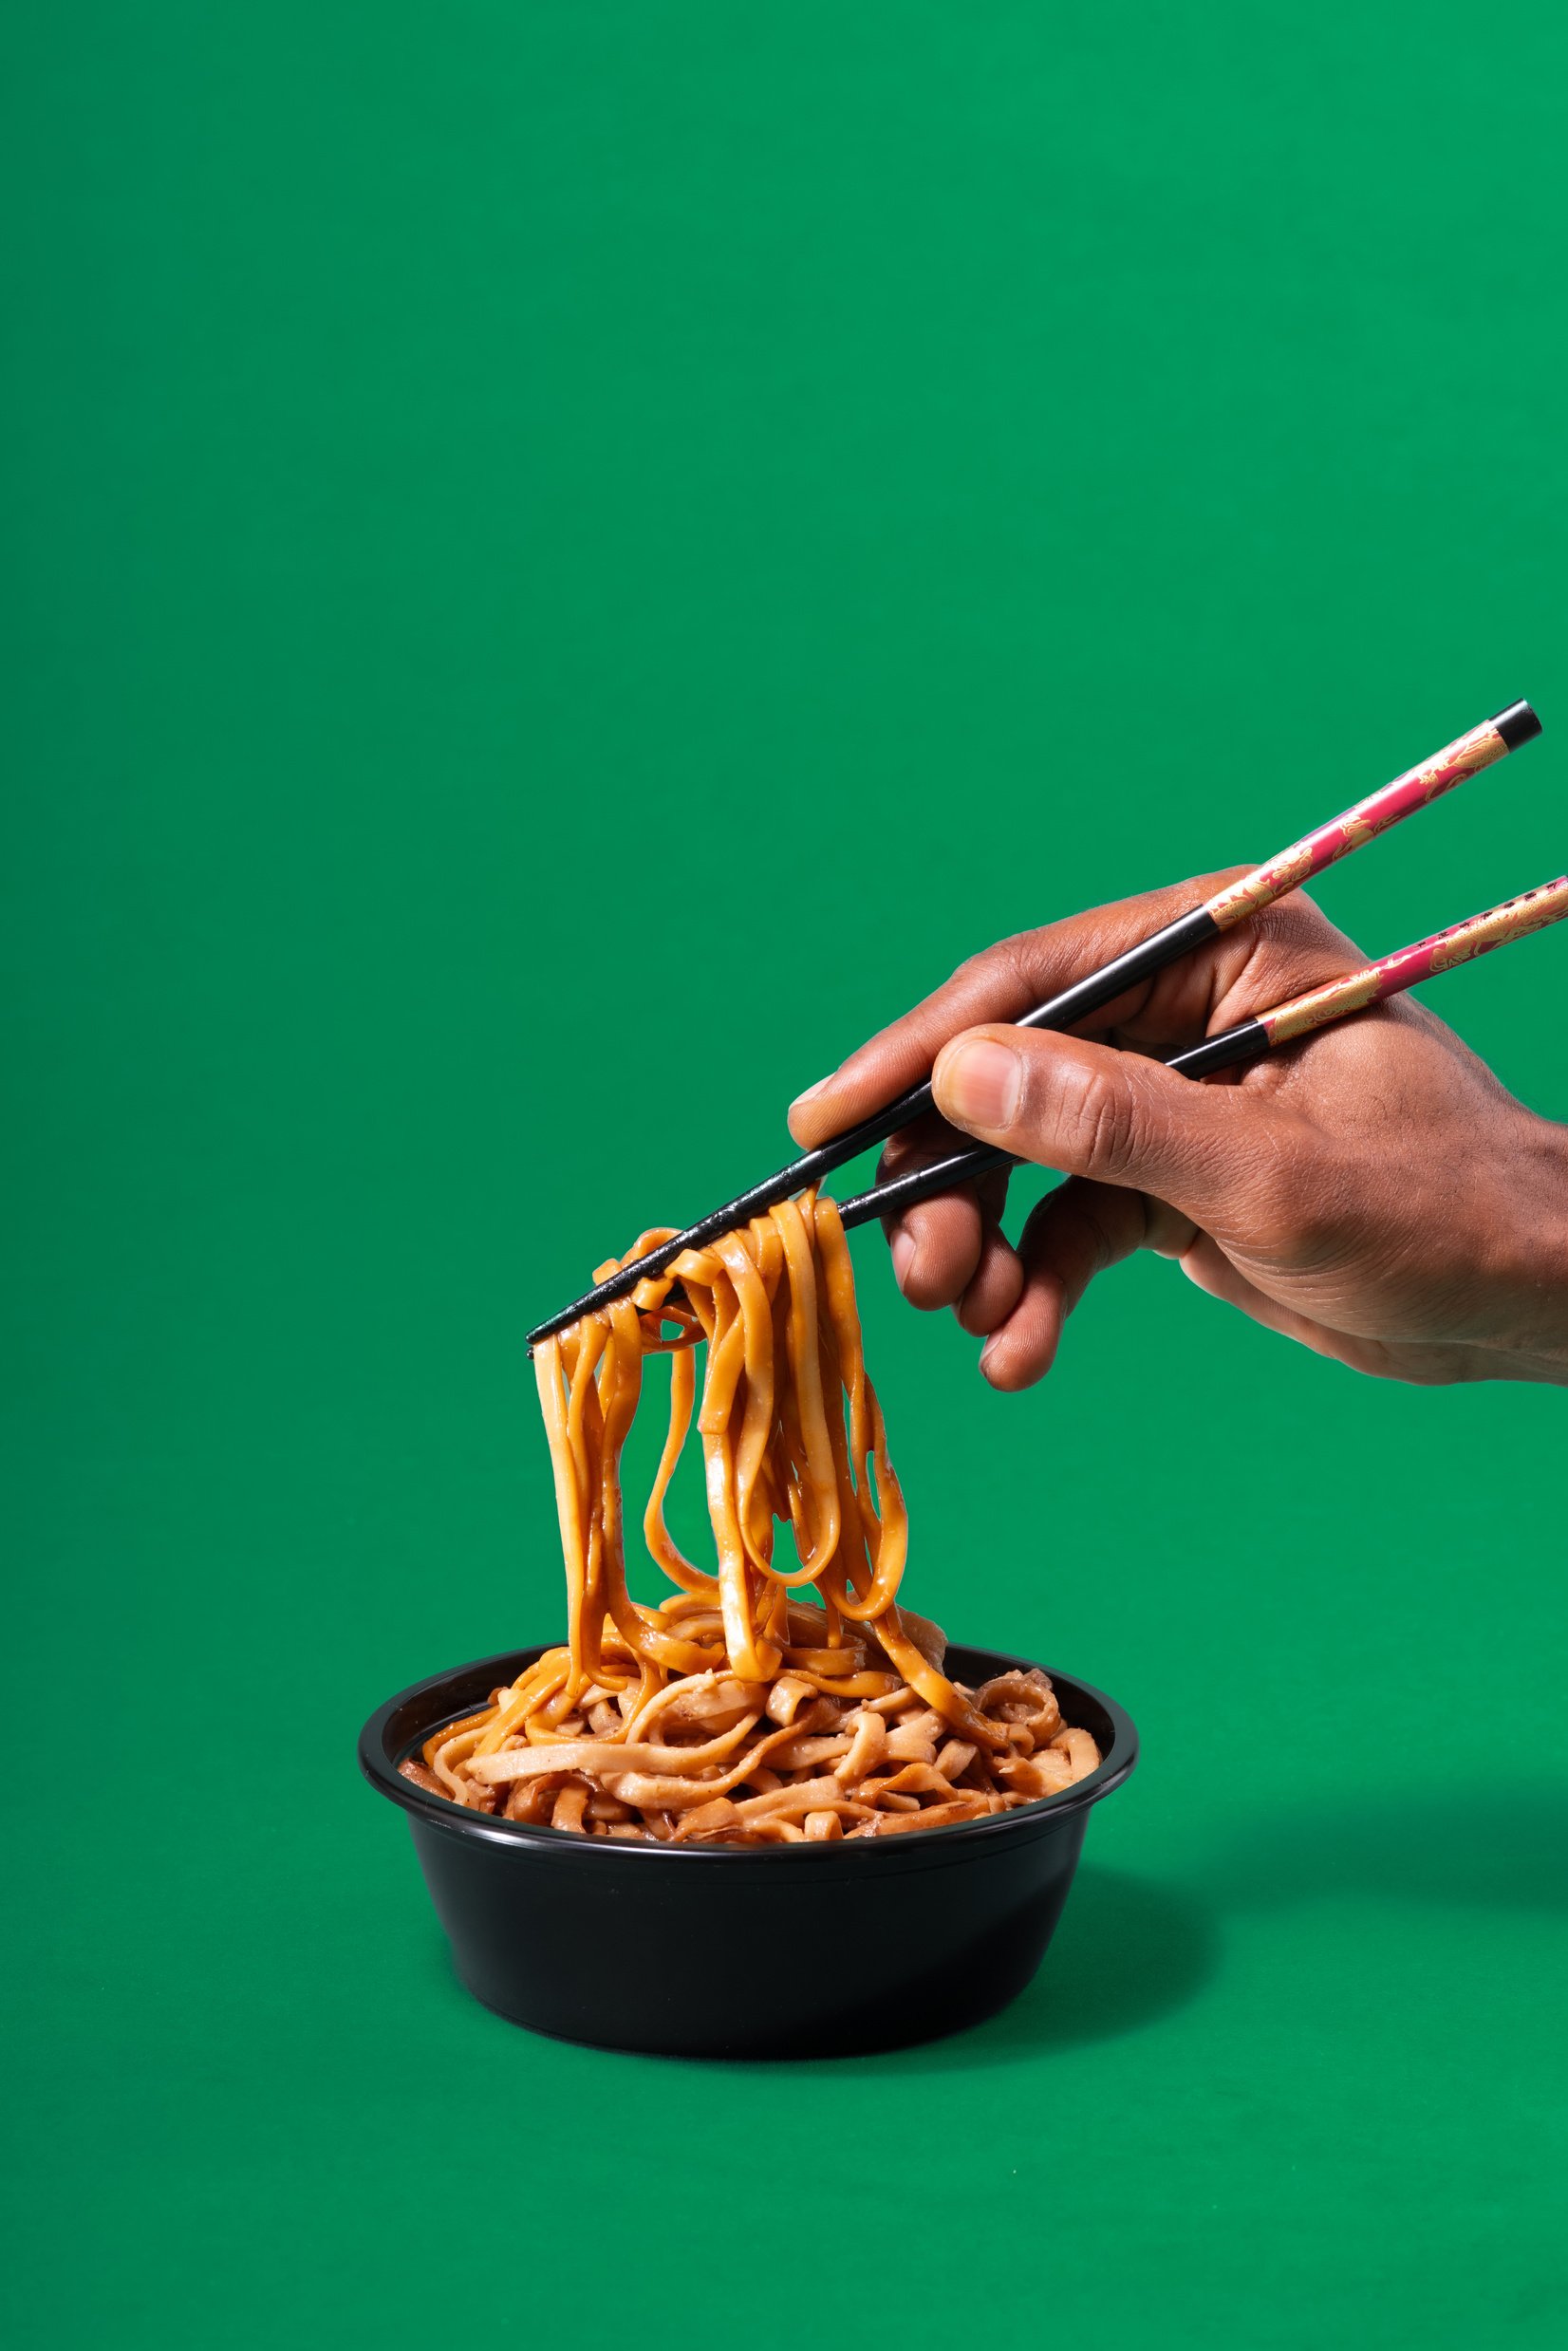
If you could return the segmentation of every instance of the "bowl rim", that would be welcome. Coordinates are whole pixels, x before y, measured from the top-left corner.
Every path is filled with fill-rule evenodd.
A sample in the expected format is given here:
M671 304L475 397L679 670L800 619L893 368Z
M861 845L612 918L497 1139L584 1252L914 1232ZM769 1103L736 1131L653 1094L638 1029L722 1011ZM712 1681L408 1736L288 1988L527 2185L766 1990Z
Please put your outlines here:
M1055 1688L1070 1689L1103 1708L1114 1734L1095 1770L1062 1791L980 1819L903 1833L895 1838L794 1843L672 1845L650 1839L595 1839L538 1823L515 1822L471 1811L401 1777L397 1765L431 1734L428 1729L394 1753L385 1736L398 1712L446 1685L496 1669L496 1684L510 1680L547 1650L561 1645L558 1639L495 1653L430 1675L396 1693L372 1712L360 1733L357 1751L361 1770L373 1787L410 1815L412 1822L500 1846L578 1857L603 1853L644 1864L788 1866L809 1860L817 1866L842 1850L888 1857L961 1843L975 1848L1000 1836L1047 1827L1092 1805L1124 1782L1136 1764L1139 1744L1135 1724L1116 1700L1079 1677L1040 1665ZM1036 1661L971 1643L952 1642L948 1648L995 1660L999 1670L1030 1670Z

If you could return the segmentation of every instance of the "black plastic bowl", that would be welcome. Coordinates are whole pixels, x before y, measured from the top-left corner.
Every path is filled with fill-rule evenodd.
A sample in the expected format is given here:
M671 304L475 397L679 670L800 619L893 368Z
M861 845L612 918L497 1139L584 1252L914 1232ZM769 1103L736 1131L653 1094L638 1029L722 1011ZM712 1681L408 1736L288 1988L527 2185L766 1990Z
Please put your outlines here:
M542 1654L543 1645L474 1662L414 1686L380 1707L362 1731L358 1754L367 1779L407 1813L417 1854L463 1984L486 2006L533 2030L589 2044L679 2056L744 2059L854 2054L928 2040L979 2023L1009 2004L1035 1975L1068 1896L1091 1807L1126 1779L1136 1762L1136 1731L1127 1713L1094 1688L1051 1672L1065 1719L1093 1733L1104 1759L1092 1775L1057 1795L978 1822L874 1839L746 1848L603 1840L468 1812L401 1778L397 1766L441 1725L475 1710ZM1028 1662L990 1651L953 1647L947 1669L970 1686Z

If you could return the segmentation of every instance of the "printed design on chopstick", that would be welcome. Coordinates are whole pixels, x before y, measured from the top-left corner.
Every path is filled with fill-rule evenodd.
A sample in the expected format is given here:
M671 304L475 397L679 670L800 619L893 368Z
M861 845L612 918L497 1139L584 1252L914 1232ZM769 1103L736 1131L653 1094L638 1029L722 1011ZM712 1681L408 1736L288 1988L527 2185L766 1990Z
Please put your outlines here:
M1385 965L1375 965L1338 981L1332 981L1275 1010L1257 1016L1275 1047L1381 999L1398 984L1385 977Z
M1489 721L1475 728L1427 761L1390 783L1349 811L1317 829L1209 901L1207 909L1219 929L1225 930L1266 906L1398 822L1506 755L1507 744Z
M1568 913L1568 877L1562 877L1397 951L1356 973L1328 982L1281 1006L1257 1016L1273 1047L1282 1044L1501 946L1549 926Z
M1223 932L1541 732L1531 705L1520 700L1260 867L1088 974L1023 1017L1022 1025L1040 1028L1074 1025L1119 996L1133 971L1147 980L1219 932ZM589 1292L528 1333L529 1350L628 1296L645 1279L655 1278L687 1249L702 1248L859 1155L864 1147L899 1131L930 1108L929 1083L921 1082L684 1230L668 1236L642 1259L621 1263ZM983 1146L892 1179L901 1207L973 1178L998 1161ZM876 1186L845 1206L846 1222L859 1224L878 1213L884 1187ZM1223 1059L1204 1061L1203 1072L1234 1065L1240 1056L1231 1051Z
M1524 894L1489 914L1471 918L1440 934L1431 943L1429 970L1435 976L1495 947L1546 927L1561 918L1568 892L1568 881L1560 879Z

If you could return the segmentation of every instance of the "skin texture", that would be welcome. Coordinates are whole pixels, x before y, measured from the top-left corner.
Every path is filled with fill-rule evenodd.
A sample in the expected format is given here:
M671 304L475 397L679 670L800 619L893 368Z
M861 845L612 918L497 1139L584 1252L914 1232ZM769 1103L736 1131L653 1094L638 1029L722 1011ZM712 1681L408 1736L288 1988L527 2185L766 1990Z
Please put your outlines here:
M1271 1329L1369 1374L1429 1385L1499 1377L1568 1383L1568 1129L1529 1112L1446 1025L1408 996L1348 1019L1261 1062L1197 1084L1166 1072L1155 1058L1368 961L1300 892L1115 1001L1068 1037L1005 1024L1246 870L1239 867L1074 916L988 948L792 1106L790 1129L802 1148L821 1143L929 1072L943 1115L891 1139L880 1171L889 1175L956 1148L956 1130L1063 1172L1068 1179L1033 1210L1016 1247L1000 1232L1007 1174L910 1209L887 1233L900 1289L921 1310L953 1309L963 1329L984 1339L980 1368L996 1389L1022 1390L1051 1368L1066 1319L1095 1276L1140 1247L1175 1259L1192 1281Z

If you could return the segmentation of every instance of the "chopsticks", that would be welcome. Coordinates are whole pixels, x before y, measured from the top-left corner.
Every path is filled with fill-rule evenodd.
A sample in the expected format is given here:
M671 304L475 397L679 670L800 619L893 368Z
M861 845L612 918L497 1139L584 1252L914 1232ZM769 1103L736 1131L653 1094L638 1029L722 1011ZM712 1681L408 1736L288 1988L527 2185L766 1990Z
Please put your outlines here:
M1112 1001L1116 997L1256 913L1540 733L1540 722L1528 702L1520 700L1467 732L1338 816L1314 830L1241 879L1181 915L1144 941L1026 1014L1014 1025L1063 1031ZM641 1281L662 1272L687 1249L702 1247L832 1171L932 1109L929 1080L915 1085L860 1123L793 1162L607 1278L528 1334L528 1349L598 1309L630 1294Z
M1567 874L1330 981L1167 1057L1165 1066L1194 1079L1261 1057L1283 1045L1568 917ZM990 1147L973 1146L871 1188L841 1205L840 1215L846 1229L898 1213L924 1200L969 1182L999 1166L1018 1164L1008 1153Z

